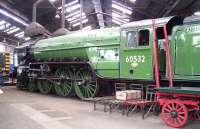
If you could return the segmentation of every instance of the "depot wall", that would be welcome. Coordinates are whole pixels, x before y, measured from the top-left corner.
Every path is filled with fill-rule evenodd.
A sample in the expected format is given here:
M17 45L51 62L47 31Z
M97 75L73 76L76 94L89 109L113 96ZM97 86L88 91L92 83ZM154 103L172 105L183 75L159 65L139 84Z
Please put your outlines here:
M13 45L8 45L5 43L0 42L0 53L13 53L14 51L15 46Z

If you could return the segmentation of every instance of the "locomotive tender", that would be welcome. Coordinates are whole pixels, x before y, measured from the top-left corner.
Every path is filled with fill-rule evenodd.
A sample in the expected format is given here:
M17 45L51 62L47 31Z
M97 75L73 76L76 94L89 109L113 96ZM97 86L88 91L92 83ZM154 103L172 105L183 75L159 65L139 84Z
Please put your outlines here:
M72 32L66 35L46 39L29 41L28 45L20 46L15 49L15 56L20 60L18 63L18 80L17 87L20 89L29 89L30 91L34 91L38 88L41 93L49 93L54 89L57 94L61 96L68 96L76 94L80 99L95 97L101 91L103 91L106 86L101 84L105 80L113 83L124 82L128 85L132 83L145 85L155 83L155 79L153 59L153 34L152 21L150 18L149 20L145 20L128 23L123 25L119 28L109 28L86 31L82 31ZM194 16L185 18L175 16L173 17L160 18L155 20L155 24L157 40L158 65L161 83L165 83L168 78L168 68L166 63L165 44L163 29L164 25L167 25L167 32L170 48L172 71L172 80L179 85L183 85L187 82L200 82L200 63L198 59L200 52L200 20Z

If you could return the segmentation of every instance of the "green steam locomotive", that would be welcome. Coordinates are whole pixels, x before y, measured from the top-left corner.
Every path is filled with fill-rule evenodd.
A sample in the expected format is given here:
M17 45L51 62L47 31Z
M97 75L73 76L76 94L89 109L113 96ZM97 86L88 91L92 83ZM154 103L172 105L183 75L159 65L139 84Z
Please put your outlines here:
M133 84L139 84L146 85L155 83L154 61L153 50L153 23L151 19L147 20L137 21L122 25L120 28L109 28L86 31L82 31L72 32L66 35L39 40L33 40L15 49L15 56L18 61L17 74L18 81L17 86L20 89L27 89L30 91L35 91L39 89L40 92L46 94L54 91L61 96L67 96L76 95L82 99L94 97L102 93L113 90L113 84L120 82L126 83L128 85ZM155 20L155 33L157 36L156 42L157 48L158 70L161 83L167 85L169 79L168 74L169 68L166 61L166 53L164 31L163 32L164 26L166 24L171 58L172 79L175 85L187 85L188 82L195 84L200 81L200 62L198 58L200 54L200 18L192 16L184 18L177 16L173 17L160 18Z

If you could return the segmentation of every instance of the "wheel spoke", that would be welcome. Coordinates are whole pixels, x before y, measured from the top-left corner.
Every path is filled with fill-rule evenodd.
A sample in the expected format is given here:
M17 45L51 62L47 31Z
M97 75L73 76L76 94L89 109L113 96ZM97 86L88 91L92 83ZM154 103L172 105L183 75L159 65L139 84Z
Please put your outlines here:
M181 115L178 115L178 119L179 118L183 120L185 117Z
M178 112L179 115L185 115L185 112Z
M173 111L175 108L176 110L175 106L175 103L171 103Z
M94 94L93 93L90 88L89 86L88 89L88 90L90 94L90 96Z
M177 125L181 124L180 123L177 118L174 118L174 123Z
M176 118L178 122L179 123L183 122L182 121L179 117Z
M96 88L95 90L96 87L90 87L88 88L92 91L90 92L95 92Z
M166 108L163 110L168 112L167 113L171 112L170 111L170 110Z
M183 111L183 108L181 107L180 106L177 110L177 112Z
M87 97L90 97L90 94L88 88L87 87L85 88L87 95Z
M166 107L171 110L172 110L172 108L170 104Z

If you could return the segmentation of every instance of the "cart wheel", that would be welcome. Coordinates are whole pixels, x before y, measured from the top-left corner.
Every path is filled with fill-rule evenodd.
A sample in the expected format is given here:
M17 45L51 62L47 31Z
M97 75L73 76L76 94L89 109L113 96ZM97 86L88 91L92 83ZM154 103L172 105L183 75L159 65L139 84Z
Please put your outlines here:
M199 110L197 111L191 112L189 117L190 117L191 120L200 120L200 111Z
M167 125L172 127L179 128L183 126L187 123L188 117L188 112L187 108L184 104L174 101L170 101L166 103L165 103L162 109L162 111L161 115L163 120Z

